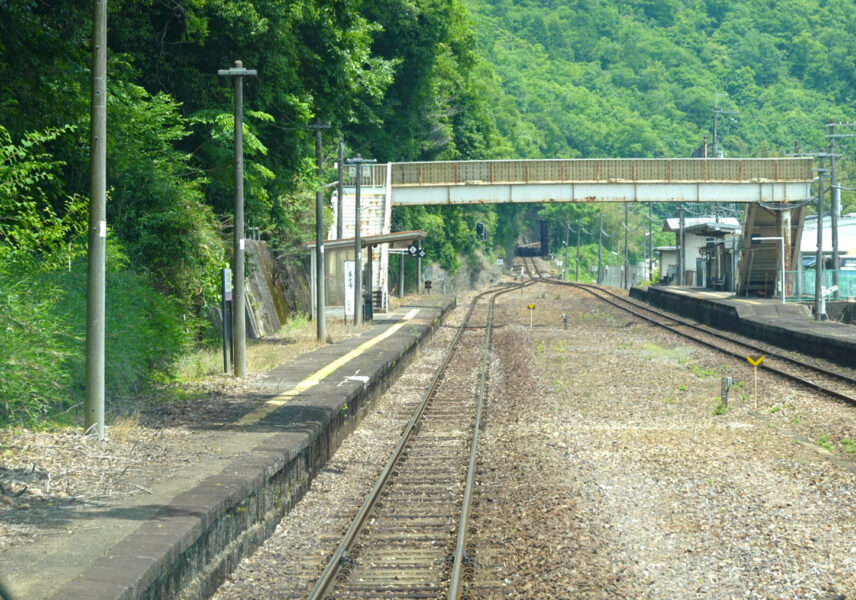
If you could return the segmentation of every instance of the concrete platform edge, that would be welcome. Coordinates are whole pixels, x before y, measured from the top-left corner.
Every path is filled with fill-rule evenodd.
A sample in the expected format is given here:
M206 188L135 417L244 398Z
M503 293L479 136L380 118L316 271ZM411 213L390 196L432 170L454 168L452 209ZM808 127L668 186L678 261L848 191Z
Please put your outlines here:
M210 597L242 559L249 555L273 533L278 522L302 498L314 476L326 463L346 436L352 431L378 398L416 357L418 348L430 338L456 303L452 300L436 305L433 313L422 326L400 331L395 337L401 342L373 352L368 382L344 388L341 393L325 394L311 422L292 424L277 423L276 413L265 419L267 425L280 427L284 431L273 436L219 473L176 497L153 518L145 522L53 595L52 600L142 600L172 598L199 600Z
M808 321L806 329L784 326L766 317L740 313L736 307L724 303L688 295L674 293L655 287L643 288L635 287L630 290L631 297L676 314L693 319L707 325L774 345L833 362L848 367L856 367L856 345L850 340L836 336L830 327L838 324L829 323L830 331L823 330L819 332L807 330L815 324Z

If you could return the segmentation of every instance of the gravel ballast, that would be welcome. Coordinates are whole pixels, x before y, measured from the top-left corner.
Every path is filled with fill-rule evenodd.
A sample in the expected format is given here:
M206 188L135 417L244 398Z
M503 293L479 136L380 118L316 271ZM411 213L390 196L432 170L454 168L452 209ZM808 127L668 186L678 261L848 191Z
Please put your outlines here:
M856 526L853 519L856 461L846 440L856 438L856 412L853 408L761 373L757 410L752 399L752 367L640 322L580 292L541 284L499 300L485 425L481 445L470 550L475 563L468 597L573 598L853 598L856 587ZM387 455L396 435L448 336L440 333L421 359L378 404L378 409L347 442L265 548L244 563L215 598L301 597L324 564ZM736 382L727 408L720 406L720 377L728 374ZM533 327L529 327L528 303L536 303ZM569 330L562 329L561 313L569 315Z

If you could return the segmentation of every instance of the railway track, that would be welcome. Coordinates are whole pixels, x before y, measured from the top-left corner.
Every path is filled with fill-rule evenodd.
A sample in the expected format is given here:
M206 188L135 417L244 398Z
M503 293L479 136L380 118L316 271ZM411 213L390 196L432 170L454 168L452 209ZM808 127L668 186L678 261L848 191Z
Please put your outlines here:
M543 277L533 259L528 259L524 264L532 279L540 282L582 289L593 296L654 325L661 327L740 360L745 360L749 356L765 356L760 368L815 390L820 391L856 406L856 378L830 369L818 364L814 364L788 356L779 350L767 345L757 344L745 339L739 339L733 334L725 334L719 331L650 307L597 285L558 281Z
M410 598L458 598L461 592L463 573L468 561L466 550L469 514L475 470L478 435L488 369L495 299L500 295L519 288L486 291L474 300L419 406L405 428L400 440L365 501L308 597L313 598L366 598L387 597Z

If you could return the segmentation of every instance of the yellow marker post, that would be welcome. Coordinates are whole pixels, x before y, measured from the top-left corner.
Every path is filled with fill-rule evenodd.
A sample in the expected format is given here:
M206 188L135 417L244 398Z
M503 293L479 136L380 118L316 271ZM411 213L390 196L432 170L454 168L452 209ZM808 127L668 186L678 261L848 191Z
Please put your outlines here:
M754 407L757 411L757 375L758 367L762 362L764 357L759 355L756 359L750 356L747 356L747 361L753 366L754 374L753 392L754 402Z
M536 304L532 303L527 305L528 308L530 312L530 328L534 327L533 326L533 318L535 305Z

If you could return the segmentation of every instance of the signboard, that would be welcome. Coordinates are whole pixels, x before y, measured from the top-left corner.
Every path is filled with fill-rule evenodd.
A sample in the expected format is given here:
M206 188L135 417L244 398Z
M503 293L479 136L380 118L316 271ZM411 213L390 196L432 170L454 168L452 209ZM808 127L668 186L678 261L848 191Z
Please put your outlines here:
M346 260L344 263L344 272L345 286L344 284L345 293L344 299L345 313L346 317L350 317L353 318L354 314L355 275L355 261L351 260L350 261Z

